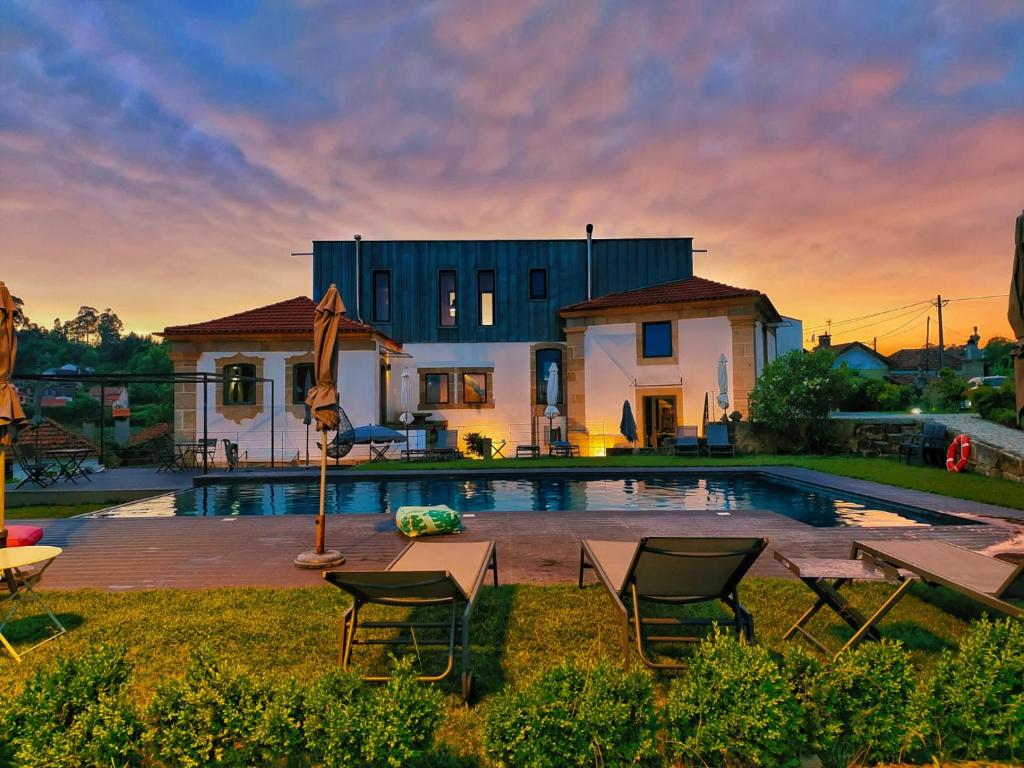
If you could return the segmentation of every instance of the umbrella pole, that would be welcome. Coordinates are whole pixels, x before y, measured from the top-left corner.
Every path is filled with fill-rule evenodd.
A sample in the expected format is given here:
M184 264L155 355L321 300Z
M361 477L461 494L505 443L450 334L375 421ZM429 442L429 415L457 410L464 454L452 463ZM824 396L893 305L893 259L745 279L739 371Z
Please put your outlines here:
M323 555L325 548L325 500L326 478L327 440L327 432L323 431L322 444L320 475L319 508L317 521L316 542L316 554Z
M7 534L5 526L5 497L6 475L6 445L0 444L0 548L6 548Z

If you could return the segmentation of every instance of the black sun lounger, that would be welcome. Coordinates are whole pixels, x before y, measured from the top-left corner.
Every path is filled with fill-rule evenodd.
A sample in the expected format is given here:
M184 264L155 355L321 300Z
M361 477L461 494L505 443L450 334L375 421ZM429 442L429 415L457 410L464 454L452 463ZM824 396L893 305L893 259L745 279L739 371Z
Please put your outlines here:
M461 680L463 697L469 702L473 693L473 676L469 668L470 621L475 602L488 570L493 571L493 584L498 584L495 544L491 541L478 542L438 543L414 542L409 544L386 569L373 571L324 571L323 578L353 596L353 605L342 615L338 662L347 670L350 664L353 647L357 645L413 645L417 647L448 647L447 665L439 674L419 676L422 681L439 681L453 670L456 644L461 647ZM360 610L366 603L411 608L446 605L450 607L449 619L443 622L405 621L364 621L360 619ZM374 639L360 636L361 629L387 629L408 630L409 637ZM447 637L438 639L423 638L415 635L417 629L437 630L448 629ZM364 675L364 681L385 681L390 678L385 675Z
M643 664L654 669L683 669L685 664L653 662L644 649L647 642L664 643L694 642L700 638L677 635L644 635L644 626L720 625L733 628L739 636L751 642L754 638L753 617L738 601L737 585L767 545L767 539L744 537L649 537L636 541L616 541L582 540L578 586L583 587L584 569L593 569L621 616L624 665L629 668L631 634ZM641 607L645 601L671 605L694 604L717 600L722 602L732 610L733 620L697 618L685 619L643 616Z

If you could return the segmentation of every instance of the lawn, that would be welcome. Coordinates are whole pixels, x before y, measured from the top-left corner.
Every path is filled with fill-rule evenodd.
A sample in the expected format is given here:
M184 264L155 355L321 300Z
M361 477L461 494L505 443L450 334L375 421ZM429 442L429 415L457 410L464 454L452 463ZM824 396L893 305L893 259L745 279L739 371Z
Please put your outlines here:
M908 466L892 459L839 456L812 456L751 454L728 458L698 458L663 456L623 456L550 459L513 459L490 461L465 459L456 461L412 463L399 461L383 462L372 465L373 471L404 471L420 469L454 470L482 470L532 468L601 468L734 466L738 467L761 466L793 466L858 479L872 481L909 489L935 493L952 497L1024 510L1024 487L1014 482L967 473L956 474L932 467Z
M46 600L72 631L31 654L18 667L5 657L0 692L9 697L38 666L47 664L55 655L79 653L102 642L126 644L134 666L133 694L141 704L147 702L158 682L180 674L192 648L203 647L259 677L312 679L335 664L338 618L347 600L342 592L327 587L298 589L221 589L201 591L164 590L110 594L91 590L46 593ZM617 663L622 659L614 615L607 598L599 587L549 586L542 587L514 585L483 589L473 624L473 661L480 704L467 709L456 695L455 675L447 685L449 714L440 738L463 755L480 754L482 716L493 694L506 686L523 687L539 671L569 658L590 661L606 658ZM929 667L943 648L952 647L981 609L949 592L918 586L882 623L883 635L903 641L921 668ZM811 602L812 594L798 581L752 578L744 581L740 596L754 615L759 642L782 651L781 635ZM32 615L4 629L16 647L25 648L44 636L42 616ZM850 634L845 625L823 614L810 628L837 646ZM849 591L860 608L877 605L886 586L857 585ZM436 669L437 657L424 654L420 662ZM381 662L381 656L361 655L356 662Z
M28 520L64 518L71 517L87 513L110 506L116 502L104 502L100 503L85 503L70 505L33 505L10 508L6 509L5 515L7 520Z

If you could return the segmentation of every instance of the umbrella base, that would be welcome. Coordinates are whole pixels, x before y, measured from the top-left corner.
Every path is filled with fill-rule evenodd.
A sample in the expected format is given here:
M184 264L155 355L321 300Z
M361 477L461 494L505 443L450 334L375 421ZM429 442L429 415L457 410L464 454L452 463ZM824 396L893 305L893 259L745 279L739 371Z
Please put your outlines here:
M322 553L316 553L313 549L302 553L297 556L294 561L296 567L308 569L319 569L343 564L345 560L341 553L335 550L326 550Z

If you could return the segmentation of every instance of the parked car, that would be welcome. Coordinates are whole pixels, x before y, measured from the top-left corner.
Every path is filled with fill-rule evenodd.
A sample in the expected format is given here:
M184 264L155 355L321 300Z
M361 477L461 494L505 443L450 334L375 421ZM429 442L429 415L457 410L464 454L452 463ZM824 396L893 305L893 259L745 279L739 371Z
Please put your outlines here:
M1007 379L1007 376L997 375L992 376L975 377L968 380L968 390L976 390L983 386L997 388L1003 385Z

